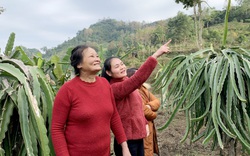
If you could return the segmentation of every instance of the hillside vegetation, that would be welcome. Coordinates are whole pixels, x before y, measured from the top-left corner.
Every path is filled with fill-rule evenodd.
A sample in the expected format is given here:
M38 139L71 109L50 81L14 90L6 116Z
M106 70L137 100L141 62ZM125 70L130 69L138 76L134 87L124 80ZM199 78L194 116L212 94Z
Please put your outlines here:
M131 22L118 21L114 19L104 19L92 25L88 28L84 28L76 33L76 36L51 49L43 48L42 50L46 52L45 57L48 58L53 55L56 54L63 57L68 48L81 44L87 44L95 48L101 53L104 58L114 55L122 56L128 52L132 53L140 59L143 59L157 48L158 45L166 41L170 38L172 39L171 47L174 55L182 53L189 53L197 50L195 29L194 24L194 17L191 15L187 15L181 12L179 12L175 17L151 23ZM231 8L229 19L228 36L227 38L229 46L239 45L245 48L249 48L250 32L250 27L249 23L250 19L250 8L242 4L242 6L235 6ZM224 27L223 23L224 23L225 10L220 11L212 9L203 9L202 22L203 28L202 33L203 43L202 48L207 47L212 44L215 48L219 48L221 42L223 37Z
M75 46L81 44L86 44L96 49L98 52L102 60L111 56L118 56L122 58L130 58L128 59L123 59L127 66L132 67L132 66L137 67L162 44L171 38L172 39L171 46L172 53L167 56L160 59L158 63L164 64L173 57L180 54L188 54L200 50L198 49L194 23L194 17L191 15L187 15L179 11L175 17L150 23L136 22L137 21L130 22L118 21L114 19L103 19L92 25L88 28L84 28L76 33L76 36L67 40L55 47L50 49L44 46L41 50L46 52L42 57L49 59L54 55L58 56L61 58L65 56L67 51L68 51ZM250 9L245 3L250 3L245 0L242 5L232 7L230 12L228 29L227 44L228 47L239 46L248 49L250 48L249 42L250 38L250 27L249 23L250 19ZM205 8L203 11L202 18L202 48L213 46L214 49L220 49L224 31L224 19L226 10L218 11L219 10ZM40 50L30 49L23 47L25 52L30 56Z

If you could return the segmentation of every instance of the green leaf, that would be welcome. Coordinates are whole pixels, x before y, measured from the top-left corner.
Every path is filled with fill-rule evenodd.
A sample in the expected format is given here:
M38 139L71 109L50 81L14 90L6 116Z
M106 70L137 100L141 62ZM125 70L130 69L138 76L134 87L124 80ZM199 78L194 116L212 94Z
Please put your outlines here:
M63 74L62 67L59 63L60 60L58 56L53 55L51 58L51 63L54 63L55 67L53 70L53 72L57 79L60 79L61 78Z
M232 59L232 57L227 54L226 51L222 51L225 56L228 60L229 61L229 65L230 71L229 69L230 74L231 82L234 90L236 94L241 101L246 102L246 99L240 94L236 84L235 73L235 65Z
M4 149L3 150L0 146L0 156L5 156L5 152Z
M228 30L228 22L229 14L231 6L231 0L228 0L228 3L225 16L224 27L223 43L223 47L225 47L226 43L227 34Z
M250 149L248 143L246 143L240 132L233 121L231 117L233 116L232 113L232 107L236 108L236 107L233 102L234 94L233 90L233 86L231 82L230 78L227 83L228 88L227 91L227 97L226 112L227 118L229 122L232 129L238 138L244 145L245 146L249 148L247 149ZM239 112L235 112L236 117L239 118L238 113ZM234 121L237 122L237 120Z
M15 33L12 32L9 37L7 44L5 48L5 52L3 53L7 56L11 56L10 55L14 46L15 37Z
M164 125L164 126L161 127L157 130L162 130L166 128L167 126L168 128L168 126L173 119L179 108L184 102L188 97L190 97L191 92L195 86L196 83L198 78L204 69L203 65L206 62L204 61L203 61L204 63L202 64L201 65L200 69L197 71L189 84L185 90L180 100L176 106L176 107L172 113L170 117Z
M47 112L48 112L49 125L51 125L52 115L53 103L55 96L55 94L48 82L46 81L46 77L42 71L37 69L38 80L41 86L42 91L43 91L45 97L46 97L45 101L46 99L47 110L48 108Z
M6 63L0 63L0 69L8 73L14 77L15 78L19 80L22 85L26 80L26 78L23 73L21 73L19 69L15 68L13 65Z
M212 129L210 132L203 141L202 144L207 145L205 144L209 144L207 143L212 139L210 138L214 137L215 133L215 129Z
M223 60L225 59L221 60L224 62L221 64L225 64L223 66L222 72L220 76L217 88L217 92L220 93L222 92L223 86L226 78L228 74L229 65L228 60Z
M40 102L41 92L40 84L38 80L38 74L37 72L38 68L36 67L31 66L29 67L29 71L30 73L32 78L31 85L33 89L32 92L33 90L33 95L34 95L38 103L38 106L40 106Z
M32 124L32 122L29 122L30 133L31 137L32 146L34 155L38 155L38 144L36 135L35 130Z
M162 87L163 86L169 86L167 85L162 85L162 83L167 84L164 81L168 80L169 81L168 79L170 76L172 70L175 69L176 65L181 64L180 66L184 65L186 63L182 63L180 63L184 61L186 57L184 56L179 56L175 58L170 61L169 64L168 64L164 67L163 68L161 74L158 75L160 76L158 76L156 81L153 84L153 85L156 89L154 90L156 90ZM178 67L181 68L182 68L182 67Z
M182 109L180 109L180 111L188 109L191 107L192 107L192 106L197 100L197 99L201 98L200 97L204 92L206 88L206 86L203 86L202 88L197 91L199 92L193 95L195 96L192 96L190 100L186 106Z
M187 138L189 133L190 127L190 122L189 111L187 110L185 111L186 119L186 126L185 133L183 137L180 142L183 143Z
M218 65L218 64L216 61L213 65L214 69L214 71L216 71L213 77L213 79L214 80L210 81L212 90L212 112L211 112L213 124L215 129L215 131L219 145L222 150L224 147L222 142L221 135L219 129L218 121L217 116L218 118L217 113L217 106L216 108L217 102L217 91L216 93L218 82L215 80L218 80L219 71L217 67ZM218 70L215 70L216 69Z
M30 75L29 70L22 61L15 59L5 59L0 62L4 63L8 63L19 69L20 71L26 75L27 79L30 79L31 76Z
M210 109L211 105L211 94L208 84L204 85L206 86L206 89L204 93L205 98L204 101L206 108L202 115L198 116L200 117L192 118L191 121L198 121L204 118L208 113Z
M237 137L226 127L221 118L220 113L222 112L221 105L221 97L222 96L218 95L217 102L217 110L215 111L217 111L216 115L217 113L217 118L218 124L224 133L228 134L226 135L234 139ZM228 119L223 119L226 120Z
M26 78L23 73L19 72L21 71L19 70L12 65L5 63L1 64L0 65L0 69L5 71L12 75L24 86L24 88L27 98L28 96L28 100L30 111L30 116L33 120L32 121L33 126L36 127L37 132L36 130L37 137L39 140L40 145L42 150L42 155L46 155L45 156L49 155L50 151L49 147L48 146L48 140L46 127L44 123L44 119L42 118L41 113L39 109L37 101L34 96L33 96L29 85Z
M13 101L10 100L10 98L6 98L4 102L4 106L3 104L1 115L0 126L1 131L0 132L0 145L2 145L3 140L5 137L5 133L7 132L9 123L10 123L11 117L13 113L14 105Z
M12 59L16 59L20 60L26 65L35 65L35 64L28 56L19 45L18 48L17 46L14 53L11 57Z
M45 126L43 117L41 115L40 108L39 110L37 102L35 98L32 94L30 89L27 83L24 83L24 87L26 95L28 98L28 99L30 106L30 113L32 118L34 118L33 126L38 128L38 137L40 144L40 145L42 149L42 155L46 156L49 155L50 151L49 147L48 146L48 142L47 131L46 126Z
M27 98L25 94L24 90L22 86L21 85L18 91L18 108L20 124L22 135L22 136L24 140L25 145L27 153L27 155L32 156L34 155L32 145L31 139L29 126L26 125L29 125L28 110L28 103Z

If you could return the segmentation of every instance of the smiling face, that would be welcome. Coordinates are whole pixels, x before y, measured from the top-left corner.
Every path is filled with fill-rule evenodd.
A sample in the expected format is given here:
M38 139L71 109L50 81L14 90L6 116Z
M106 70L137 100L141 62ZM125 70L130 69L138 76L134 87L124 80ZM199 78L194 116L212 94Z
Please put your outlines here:
M79 68L81 72L90 73L96 74L97 73L101 70L100 61L100 59L98 55L94 49L89 47L89 48L86 49L82 52L83 58L82 62L76 67Z
M107 71L107 74L113 78L123 78L127 76L126 67L124 63L119 59L117 58L113 58L110 63L111 63L111 71Z

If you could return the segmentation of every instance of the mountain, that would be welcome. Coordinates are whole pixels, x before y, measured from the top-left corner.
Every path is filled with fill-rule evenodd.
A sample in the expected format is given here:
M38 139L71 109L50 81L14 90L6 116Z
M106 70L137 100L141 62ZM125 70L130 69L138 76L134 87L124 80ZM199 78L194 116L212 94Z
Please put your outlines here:
M174 49L177 53L190 52L193 50L197 50L195 40L195 33L193 25L194 20L192 15L189 16L179 12L176 17L151 23L131 22L118 21L114 19L103 19L92 25L88 28L84 28L76 33L76 36L51 49L43 49L45 52L44 57L48 58L53 55L64 56L68 49L80 44L86 44L103 53L105 57L128 51L128 49L133 49L136 51L148 50L149 52L154 50L157 44L161 44L169 38L173 40L171 44L173 45ZM249 32L250 28L249 24L250 18L250 10L242 9L241 5L236 7L232 8L229 19L228 36L228 44L231 46L237 45L250 48L248 43L250 36ZM224 28L224 22L225 10L220 11L216 10L212 10L209 12L204 11L203 24L203 37L204 47L209 46L212 44L218 49L223 38Z

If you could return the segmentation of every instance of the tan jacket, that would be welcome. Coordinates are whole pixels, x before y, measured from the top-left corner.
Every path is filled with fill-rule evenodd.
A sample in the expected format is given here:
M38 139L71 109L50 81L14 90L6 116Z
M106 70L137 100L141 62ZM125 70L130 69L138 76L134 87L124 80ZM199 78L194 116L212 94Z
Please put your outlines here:
M160 101L143 85L138 89L141 95L143 101L144 107L144 112L145 116L148 121L149 129L150 133L148 137L144 138L144 142L145 156L153 156L155 152L158 156L159 155L159 151L157 139L156 131L153 120L157 117L157 113L156 112L160 106ZM148 104L151 108L151 109L147 106Z

